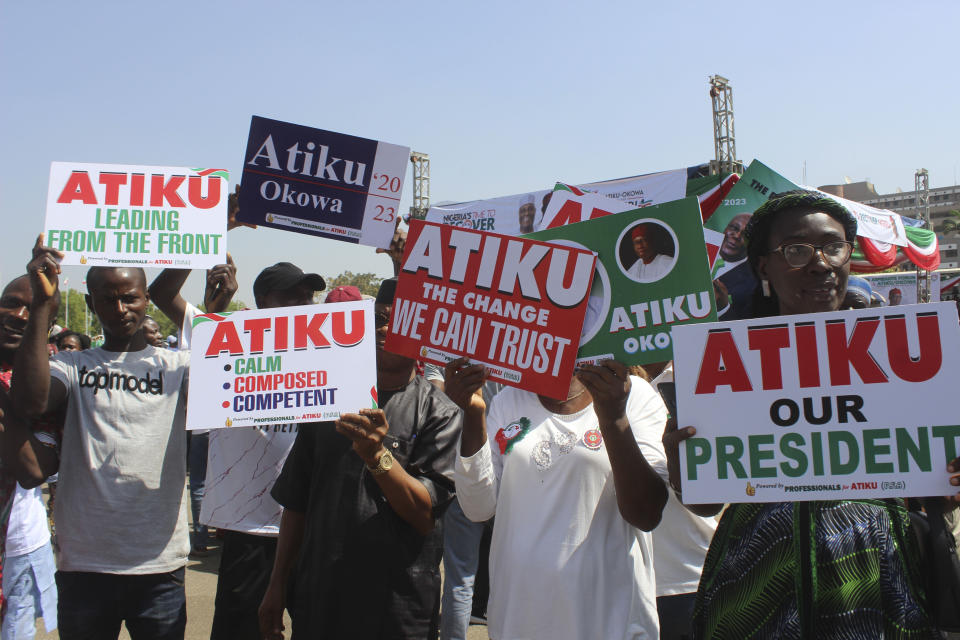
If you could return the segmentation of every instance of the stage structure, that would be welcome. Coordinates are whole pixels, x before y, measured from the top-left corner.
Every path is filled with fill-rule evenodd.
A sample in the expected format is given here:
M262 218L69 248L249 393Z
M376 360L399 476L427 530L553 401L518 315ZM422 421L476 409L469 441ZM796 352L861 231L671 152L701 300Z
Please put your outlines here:
M710 164L710 175L735 173L742 174L744 169L742 164L737 158L736 150L732 91L729 80L719 75L714 75L709 78L713 117L715 158Z
M410 160L413 166L413 203L410 209L410 217L420 219L424 219L430 206L430 160L428 154L414 151L410 153Z
M922 221L922 227L933 231L930 219L929 192L929 173L924 167L915 172L916 218ZM917 273L917 302L930 302L930 271L922 268L918 265L916 269Z

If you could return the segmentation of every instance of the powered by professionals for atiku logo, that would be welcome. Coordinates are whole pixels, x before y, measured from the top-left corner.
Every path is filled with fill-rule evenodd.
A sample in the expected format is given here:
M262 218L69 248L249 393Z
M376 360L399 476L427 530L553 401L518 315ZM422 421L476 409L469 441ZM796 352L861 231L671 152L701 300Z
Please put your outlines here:
M94 396L103 389L154 395L163 395L163 371L158 369L153 377L148 370L144 377L137 377L129 374L109 371L89 371L84 365L79 371L79 386L92 388Z

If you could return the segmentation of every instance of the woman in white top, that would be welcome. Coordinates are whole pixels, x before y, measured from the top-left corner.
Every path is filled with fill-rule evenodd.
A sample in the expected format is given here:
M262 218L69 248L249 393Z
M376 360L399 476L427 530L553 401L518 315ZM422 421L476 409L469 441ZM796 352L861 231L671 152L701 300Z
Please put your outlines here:
M491 589L487 627L493 640L602 638L608 640L658 637L652 543L649 533L659 522L666 499L666 463L660 440L667 414L661 399L643 379L629 376L624 365L611 361L581 368L571 382L566 399L559 401L509 387L496 397L485 419L483 397L477 393L484 379L484 368L458 359L447 365L446 392L464 411L464 426L455 477L459 501L466 515L477 522L496 516L490 559Z

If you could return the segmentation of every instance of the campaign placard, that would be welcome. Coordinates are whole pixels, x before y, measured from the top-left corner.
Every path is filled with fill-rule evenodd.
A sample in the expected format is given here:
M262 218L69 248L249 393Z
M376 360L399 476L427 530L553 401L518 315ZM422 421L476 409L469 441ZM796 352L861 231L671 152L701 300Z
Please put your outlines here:
M51 166L45 225L45 244L64 253L63 265L166 267L187 269L208 268L226 261L227 202L229 173L222 169L54 162Z
M411 219L385 349L442 366L456 357L467 356L471 362L486 365L491 380L556 398L565 398L569 388L596 258L590 250L425 222Z
M239 201L238 220L284 230L388 249L397 223L398 209L410 154L407 147L260 117L253 115L244 162Z
M343 413L376 406L376 353L373 302L361 301L196 315L192 322L191 357L187 419L187 429L261 426L268 424L333 420Z
M877 292L884 298L886 306L897 306L917 303L917 272L900 272L896 273L872 274L863 276L870 284L873 291ZM941 274L933 271L930 275L930 302L938 302L941 298Z
M604 200L615 206L620 203L591 194L584 198L566 191L555 191L559 211L552 221L562 225L524 237L566 244L596 252L598 259L578 354L578 364L612 358L629 365L668 361L672 356L671 329L681 324L716 321L716 308L697 196L691 196L677 201L610 215ZM566 224L574 219L587 221Z
M715 324L688 325L674 329L674 358L679 426L695 426L698 433L681 447L682 491L686 503L799 501L947 495L957 492L948 482L947 463L958 455L960 431L954 406L943 399L952 393L960 372L960 330L956 306L952 303L929 304L774 317Z

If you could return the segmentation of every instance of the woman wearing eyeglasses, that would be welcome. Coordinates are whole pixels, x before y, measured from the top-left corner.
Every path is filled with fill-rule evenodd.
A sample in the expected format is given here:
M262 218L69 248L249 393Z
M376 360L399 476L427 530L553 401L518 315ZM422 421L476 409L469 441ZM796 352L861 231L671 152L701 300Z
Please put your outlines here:
M710 546L699 585L694 627L698 638L933 638L919 581L916 547L905 506L900 500L846 500L805 502L732 504L725 512ZM756 316L796 314L838 310L844 298L857 225L852 215L839 203L814 192L800 190L777 195L758 209L745 231L749 261L761 283L753 308ZM676 471L676 442L692 435L687 429L669 432L665 438L672 473ZM702 506L691 508L699 513L706 511Z

